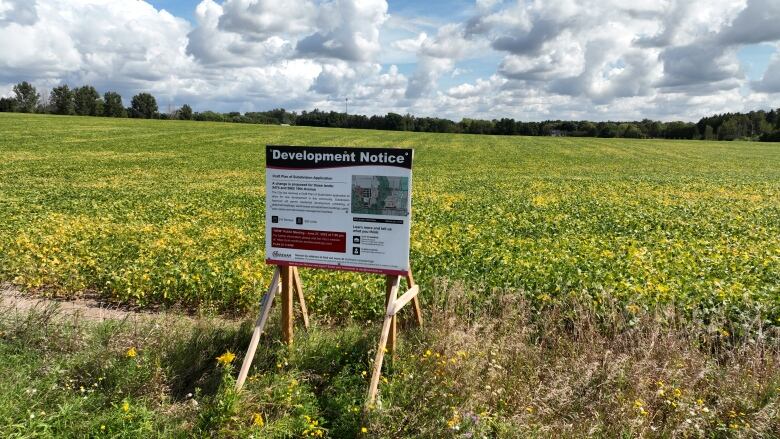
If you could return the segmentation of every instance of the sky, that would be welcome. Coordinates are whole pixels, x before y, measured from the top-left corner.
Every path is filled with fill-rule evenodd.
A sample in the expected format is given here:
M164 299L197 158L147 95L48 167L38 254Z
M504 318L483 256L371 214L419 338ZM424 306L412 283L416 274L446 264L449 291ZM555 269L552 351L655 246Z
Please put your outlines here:
M456 0L396 1L374 0L213 0L191 1L157 0L0 0L0 96L11 96L13 85L26 79L43 92L64 83L72 87L90 83L101 92L118 90L127 106L132 95L143 91L154 94L162 111L188 104L196 111L261 111L279 107L295 111L315 109L344 111L347 99L350 113L379 114L394 112L437 117L494 119L508 117L529 122L549 119L630 120L650 119L695 121L713 113L780 108L780 0L550 0L544 1Z

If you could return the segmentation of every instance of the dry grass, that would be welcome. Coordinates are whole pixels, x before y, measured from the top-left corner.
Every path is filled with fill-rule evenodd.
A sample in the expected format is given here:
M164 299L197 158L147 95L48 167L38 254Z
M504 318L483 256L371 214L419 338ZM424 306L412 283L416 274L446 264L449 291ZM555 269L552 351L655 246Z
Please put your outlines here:
M648 311L618 309L601 316L576 302L558 304L536 311L518 294L495 292L496 301L482 312L464 317L464 310L472 309L468 295L458 285L444 284L438 290L448 292L417 341L431 352L401 358L395 376L405 384L391 384L371 431L380 436L441 437L444 430L451 437L516 437L521 436L564 437L780 437L780 334L776 328L767 332L757 322L754 328L740 328L741 336L734 335L717 322L683 320L673 308L665 307Z

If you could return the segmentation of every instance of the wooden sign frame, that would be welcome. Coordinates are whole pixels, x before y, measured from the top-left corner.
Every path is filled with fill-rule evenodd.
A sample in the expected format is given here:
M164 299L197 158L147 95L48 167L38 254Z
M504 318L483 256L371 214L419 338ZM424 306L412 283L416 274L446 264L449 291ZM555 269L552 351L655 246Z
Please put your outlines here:
M277 265L267 292L262 298L260 309L236 384L236 390L240 390L244 385L262 333L267 322L276 293L279 291L281 295L281 321L283 342L288 345L292 344L294 316L293 307L293 291L296 293L301 310L304 327L309 329L309 318L304 296L302 282L297 267L292 265ZM401 275L385 275L385 290L386 294L385 305L386 310L378 344L366 400L366 408L370 408L375 403L385 352L394 353L397 338L396 315L407 303L412 302L414 316L419 327L423 325L422 312L418 297L419 287L414 281L411 269L409 269L406 278L409 289L399 297Z

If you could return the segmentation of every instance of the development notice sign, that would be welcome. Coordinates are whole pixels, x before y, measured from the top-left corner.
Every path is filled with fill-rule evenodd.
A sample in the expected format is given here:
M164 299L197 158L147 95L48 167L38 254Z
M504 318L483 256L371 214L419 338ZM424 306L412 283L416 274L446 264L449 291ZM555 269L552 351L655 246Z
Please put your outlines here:
M409 244L410 240L412 163L413 149L275 146L269 144L266 148L266 263L277 265L289 265L399 275L406 275L409 267Z

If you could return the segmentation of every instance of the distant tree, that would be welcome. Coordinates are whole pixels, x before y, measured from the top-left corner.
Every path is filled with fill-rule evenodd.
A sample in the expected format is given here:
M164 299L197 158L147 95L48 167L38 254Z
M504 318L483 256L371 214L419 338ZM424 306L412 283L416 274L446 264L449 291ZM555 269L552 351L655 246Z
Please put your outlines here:
M634 124L621 124L618 130L621 132L621 137L628 138L643 138L642 134L639 128ZM625 126L621 131L621 127L625 125Z
M17 103L16 99L3 97L4 98L0 98L0 112L12 112L16 111Z
M122 104L122 99L120 95L115 92L111 91L104 93L103 106L103 110L102 114L107 117L126 117L125 110Z
M399 130L397 131L403 130L403 117L399 114L390 112L392 113L388 113L385 117L385 126L381 129L392 130Z
M150 119L156 116L158 109L155 97L148 93L140 93L132 97L131 106L131 116L134 117Z
M508 118L503 118L495 123L495 133L503 135L514 135L517 131L517 127L514 119Z
M698 137L698 133L697 129L696 124L689 123L678 121L666 123L666 138L675 139L693 139Z
M691 128L690 129L691 133L691 137L690 138L694 140L700 140L702 136L701 135L696 124L690 124Z
M40 95L41 96L35 108L35 113L42 114L52 113L52 106L50 97L50 93L46 92L47 91L42 91Z
M15 85L13 89L16 101L16 107L19 112L26 113L30 113L34 112L39 102L41 96L32 85L25 81Z
M88 116L95 116L99 114L97 110L98 103L100 96L94 87L85 84L84 86L74 89L74 110L77 115Z
M98 97L95 102L95 116L102 116L104 111L104 102L102 98Z
M663 138L665 135L665 126L662 122L656 121L651 121L647 126L647 135L652 138Z
M73 93L66 84L64 84L52 89L50 96L50 102L52 106L52 112L56 114L67 115L72 114L74 109L74 98Z
M767 133L763 134L760 138L761 141L766 142L780 142L780 130L777 130L771 133Z
M191 120L193 116L193 112L191 107L187 104L184 104L180 109L178 113L179 119L186 120Z
M221 122L226 121L222 114L211 111L206 111L204 112L194 113L193 118L199 121L210 121Z
M705 128L704 133L704 137L703 135L704 140L713 140L715 139L714 130L712 126L710 125L706 125Z
M582 136L593 137L597 136L598 132L596 125L588 121L584 121L586 122L581 123L579 127L579 131L582 132Z
M610 138L616 137L618 132L615 123L611 122L603 122L599 124L599 137Z
M741 135L739 125L737 119L733 118L729 118L719 127L718 132L718 140L726 140L728 141L737 139Z

